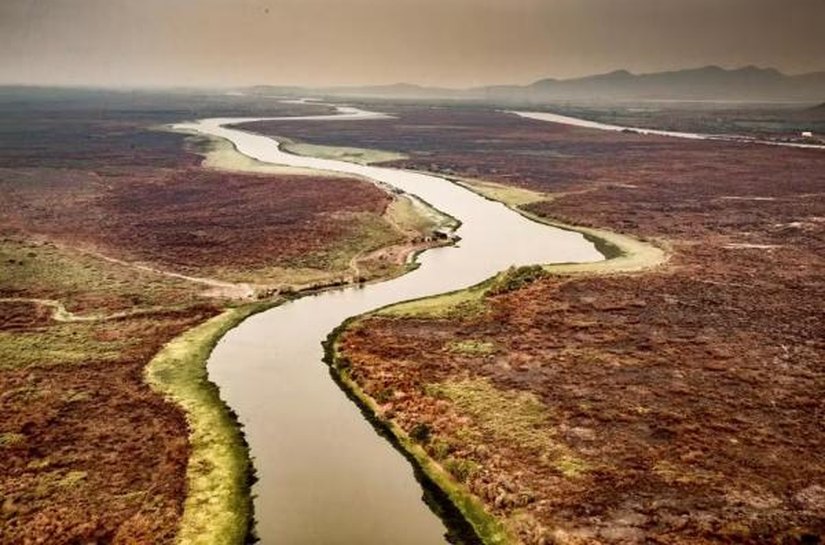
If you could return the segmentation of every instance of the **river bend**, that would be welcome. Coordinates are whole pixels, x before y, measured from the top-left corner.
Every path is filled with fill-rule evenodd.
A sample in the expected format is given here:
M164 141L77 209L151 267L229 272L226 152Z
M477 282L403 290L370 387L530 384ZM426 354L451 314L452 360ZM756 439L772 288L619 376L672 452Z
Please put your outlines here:
M432 249L418 256L421 267L405 275L385 282L326 291L289 302L247 319L220 341L207 362L210 379L219 386L223 400L237 413L247 438L259 480L253 487L257 533L264 544L295 545L422 545L444 543L445 525L423 503L421 488L408 461L380 436L336 384L323 361L322 340L347 318L395 302L437 294L473 285L512 265L596 261L604 258L582 235L532 222L500 203L491 201L442 178L409 171L299 156L283 152L275 139L227 127L231 124L279 118L216 118L181 124L177 128L230 140L240 153L268 163L325 170L366 177L417 196L461 221L458 246ZM333 116L289 117L289 121L304 120L380 118L384 115L350 108Z

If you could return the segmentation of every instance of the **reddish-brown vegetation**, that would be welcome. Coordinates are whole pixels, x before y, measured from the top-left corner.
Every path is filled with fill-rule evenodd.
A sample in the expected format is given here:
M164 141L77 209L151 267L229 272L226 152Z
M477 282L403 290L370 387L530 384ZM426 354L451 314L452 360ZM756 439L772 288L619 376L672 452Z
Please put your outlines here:
M665 242L674 254L666 268L644 274L540 279L526 288L485 298L485 312L447 318L368 318L343 336L341 343L355 380L383 404L385 414L419 439L499 515L509 520L525 542L622 543L819 543L825 531L825 432L822 426L825 379L822 302L825 298L825 155L819 152L601 133L509 118L505 114L431 112L403 114L401 120L370 128L364 122L347 137L351 145L368 146L371 140L396 150L394 132L417 135L405 150L413 153L408 165L568 194L530 207L532 212L574 223L599 226ZM512 432L493 434L488 418L443 393L444 388L489 383L505 396L529 392L544 406L542 431L549 439L544 447L514 443ZM456 350L459 341L482 343L482 349ZM328 127L315 127L326 135L312 140L327 144Z
M8 300L6 301L0 301L0 331L24 331L30 328L45 326L51 323L51 318L52 310L46 306L28 301Z
M677 151L684 149L685 141L628 134L581 130L571 127L523 119L511 114L474 109L392 107L372 106L396 115L398 119L359 121L320 122L311 124L284 121L256 122L245 126L266 134L283 135L317 144L383 149L410 154L410 159L388 163L393 166L426 170L437 173L478 178L542 191L555 192L573 188L579 189L594 178L594 173L582 165L603 162L606 167L618 169L641 168L652 154L670 150ZM692 142L693 146L712 148L713 143Z
M173 543L183 506L189 450L187 424L181 411L148 388L143 379L144 366L163 344L221 310L199 296L204 286L99 258L88 250L127 260L147 261L160 268L196 273L292 264L314 253L323 256L343 240L358 237L356 216L377 218L390 200L366 180L229 174L200 168L200 157L185 150L183 136L149 130L148 124L186 118L186 112L163 112L64 110L59 105L53 112L5 110L0 129L0 359L0 544ZM61 323L51 318L61 302L75 316L66 312Z
M17 334L35 336L45 346L39 362L19 367L6 351L0 378L0 404L3 416L0 467L0 495L3 501L0 516L0 543L67 543L92 542L157 543L172 541L185 493L185 474L188 452L186 423L180 411L160 398L143 382L143 365L165 342L217 312L209 306L182 311L159 313L82 327L71 323L49 323L16 330ZM75 352L87 354L88 359L67 363L56 352L49 358L49 348L58 350L50 339L63 335L76 336ZM94 352L107 343L116 344L116 352L105 352L97 359Z
M345 178L294 176L263 176L221 172L195 168L171 169L134 169L68 173L43 169L9 171L0 181L0 189L7 197L0 206L0 220L4 225L73 245L95 249L109 256L130 260L145 261L180 272L198 272L215 266L244 270L272 266L287 266L304 256L319 253L357 235L358 222L353 220L353 214L364 213L380 216L390 199L383 191L364 181Z

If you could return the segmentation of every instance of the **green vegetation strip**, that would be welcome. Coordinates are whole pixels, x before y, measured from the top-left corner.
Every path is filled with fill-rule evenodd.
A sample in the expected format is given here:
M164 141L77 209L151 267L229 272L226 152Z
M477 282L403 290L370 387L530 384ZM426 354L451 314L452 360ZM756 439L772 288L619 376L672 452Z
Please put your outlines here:
M333 371L338 382L367 414L373 422L388 432L394 440L394 444L413 461L431 483L442 491L470 525L480 540L486 545L500 545L518 542L500 521L487 512L482 501L435 460L396 423L382 416L378 402L363 390L349 375L347 359L340 355L337 344L339 335L365 314L347 320L332 332L325 343L325 359Z
M407 159L406 155L390 151L352 147L318 145L295 141L291 139L279 137L275 139L283 142L282 147L284 151L298 155L324 159L337 160L366 165Z
M439 295L425 297L392 304L373 310L369 314L386 316L403 317L430 318L436 319L441 318L465 317L484 314L487 310L486 298L516 290L546 275L544 267L540 265L532 265L520 267L512 267L475 285Z
M190 429L189 441L192 449L187 469L188 490L176 543L183 545L236 545L247 540L252 520L252 501L250 490L253 475L247 445L234 415L219 397L218 388L208 380L206 363L211 352L223 335L251 315L271 307L273 303L257 303L230 309L173 339L152 360L146 368L147 381L153 387L185 410Z
M606 259L602 261L586 263L564 263L543 265L547 271L558 274L589 273L603 274L636 272L657 267L666 262L669 256L664 249L652 243L626 235L606 230L566 224L552 219L534 214L524 209L525 205L545 200L552 200L559 195L545 194L485 181L446 177L445 178L489 200L503 203L511 209L532 221L568 231L577 232L583 235L586 240L590 241Z
M396 423L381 416L379 405L349 376L347 359L339 354L336 343L339 335L361 317L373 314L394 316L443 318L485 312L485 297L515 290L547 274L634 272L658 266L667 260L667 253L655 245L634 238L605 230L566 225L525 211L521 206L539 200L537 194L499 190L498 184L489 184L483 188L463 183L461 185L491 200L499 201L531 220L562 229L578 232L594 244L606 260L593 263L572 263L528 266L509 269L472 287L448 293L390 305L345 322L331 334L326 343L327 361L335 372L338 381L372 419L395 439L396 444L418 467L434 485L441 489L473 528L476 534L485 545L498 545L519 542L504 524L486 510L482 501L433 458ZM553 449L554 466L567 477L574 478L589 469L582 461L571 456L562 449ZM495 349L483 343L453 346L454 350L487 352ZM467 393L462 391L445 392L460 397ZM532 413L532 409L524 399L526 408L525 413Z

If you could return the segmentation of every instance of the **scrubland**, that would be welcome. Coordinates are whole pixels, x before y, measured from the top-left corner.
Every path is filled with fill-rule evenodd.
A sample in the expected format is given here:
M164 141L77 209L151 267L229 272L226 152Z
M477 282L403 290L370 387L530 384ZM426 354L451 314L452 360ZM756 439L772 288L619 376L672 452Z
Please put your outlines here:
M294 131L295 136L320 145L346 144L403 152L408 158L391 164L477 182L475 187L538 218L620 233L662 248L669 258L656 268L626 272L513 271L468 291L392 307L356 320L337 337L338 371L372 403L376 414L453 477L447 487L478 500L508 532L513 543L818 543L825 532L825 472L822 393L825 382L823 319L825 235L825 155L816 151L599 132L525 120L493 111L381 106L399 119L312 127L264 126L264 130Z
M0 101L3 113L0 131L0 355L0 543L172 543L177 537L188 544L212 535L212 543L239 543L246 537L251 521L250 464L240 430L205 374L206 357L221 335L250 313L278 304L285 295L307 288L367 280L404 271L406 252L421 246L423 218L409 211L404 197L392 196L365 180L272 167L247 160L222 143L170 132L167 124L196 116L304 113L321 107L235 104L225 99L185 104L181 99L86 95L77 99Z

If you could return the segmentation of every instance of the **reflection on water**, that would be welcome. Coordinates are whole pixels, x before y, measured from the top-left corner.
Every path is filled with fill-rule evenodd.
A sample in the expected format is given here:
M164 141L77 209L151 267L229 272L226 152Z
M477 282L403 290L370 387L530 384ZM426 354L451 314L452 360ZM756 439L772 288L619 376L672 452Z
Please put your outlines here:
M404 276L386 282L319 293L286 304L250 318L223 338L207 362L210 377L219 387L223 398L236 412L245 430L259 479L254 488L257 533L265 544L418 545L444 543L445 526L422 501L422 491L408 462L384 440L332 380L323 361L322 340L346 318L395 302L445 292L477 283L512 265L599 260L603 257L580 235L531 222L499 203L489 201L446 180L422 174L293 155L280 151L274 139L222 126L254 119L212 119L179 126L232 141L240 152L261 161L362 175L412 193L462 221L459 246L429 250L420 256L421 267ZM350 109L350 119L365 119L374 114Z

